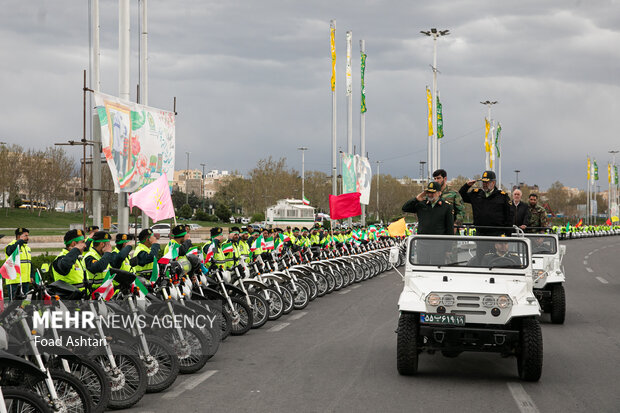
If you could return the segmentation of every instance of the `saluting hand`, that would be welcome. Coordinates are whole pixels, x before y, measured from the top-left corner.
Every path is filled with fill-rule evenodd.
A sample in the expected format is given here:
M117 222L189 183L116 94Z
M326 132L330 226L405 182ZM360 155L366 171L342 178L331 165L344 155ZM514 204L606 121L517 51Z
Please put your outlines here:
M419 201L423 201L425 197L425 193L424 191L420 193L416 196L416 199Z
M471 187L476 181L477 180L468 180L466 184Z

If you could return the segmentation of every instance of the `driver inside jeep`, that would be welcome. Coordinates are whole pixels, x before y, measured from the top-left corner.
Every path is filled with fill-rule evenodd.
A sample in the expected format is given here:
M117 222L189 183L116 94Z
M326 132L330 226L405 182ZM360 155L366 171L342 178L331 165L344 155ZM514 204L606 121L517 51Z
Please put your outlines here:
M490 252L484 255L482 261L481 266L485 267L488 266L490 267L493 266L501 267L506 266L521 265L521 263L518 255L514 253L508 251L508 242L497 242L494 244L495 252Z

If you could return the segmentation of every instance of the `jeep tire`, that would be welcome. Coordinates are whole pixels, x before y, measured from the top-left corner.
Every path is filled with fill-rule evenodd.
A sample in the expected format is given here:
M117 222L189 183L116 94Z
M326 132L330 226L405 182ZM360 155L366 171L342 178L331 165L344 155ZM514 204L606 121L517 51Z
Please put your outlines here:
M541 378L543 359L543 347L542 334L539 322L534 318L524 318L522 321L517 356L518 374L521 379L527 381L537 381Z
M560 282L551 286L551 310L550 312L552 324L563 324L565 320L566 303L565 298L565 291L563 286Z
M415 313L410 313L402 312L399 318L397 336L397 368L400 375L416 375L418 368L418 346L419 324Z

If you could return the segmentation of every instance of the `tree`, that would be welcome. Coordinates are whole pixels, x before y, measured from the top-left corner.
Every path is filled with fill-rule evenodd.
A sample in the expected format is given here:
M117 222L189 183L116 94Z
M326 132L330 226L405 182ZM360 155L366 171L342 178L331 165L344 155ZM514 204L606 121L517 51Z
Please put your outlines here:
M221 221L226 222L227 222L232 215L232 214L230 210L226 204L222 203L218 203L215 209L215 214Z
M178 215L179 213L179 216L186 219L190 219L192 217L193 213L193 211L190 205L188 204L184 204L180 209Z
M549 205L555 213L564 213L568 204L568 201L570 197L568 192L565 190L564 186L560 181L555 181L548 190L546 194L546 198Z
M186 194L178 190L173 189L171 195L172 200L175 210L180 210L180 209L186 202Z

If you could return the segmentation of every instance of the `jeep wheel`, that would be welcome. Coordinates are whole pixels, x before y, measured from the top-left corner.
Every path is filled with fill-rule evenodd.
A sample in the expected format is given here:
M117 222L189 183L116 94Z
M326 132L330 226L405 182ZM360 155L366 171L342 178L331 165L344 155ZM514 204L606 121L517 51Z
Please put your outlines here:
M541 378L543 359L543 347L542 334L539 322L533 318L523 319L520 334L520 343L517 355L518 372L520 379L527 381L537 381Z
M559 284L553 284L551 290L551 319L552 323L557 324L563 324L565 320L566 303L565 298L565 292L564 288L562 284L558 283Z
M402 375L414 375L417 373L418 365L418 323L416 315L413 313L402 313L400 316L398 325L397 348L397 366L398 372Z

